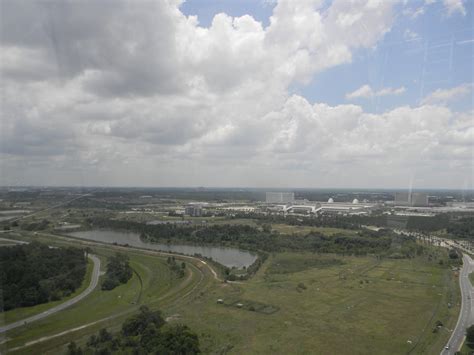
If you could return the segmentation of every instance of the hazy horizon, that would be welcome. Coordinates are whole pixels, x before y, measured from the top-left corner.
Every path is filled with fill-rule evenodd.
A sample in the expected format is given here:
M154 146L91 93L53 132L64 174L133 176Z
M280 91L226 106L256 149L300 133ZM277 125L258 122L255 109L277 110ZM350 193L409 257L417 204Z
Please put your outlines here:
M241 190L276 191L317 191L321 190L334 191L346 191L348 190L354 193L358 191L381 191L385 192L396 191L406 191L410 190L409 188L399 187L393 187L379 188L375 187L371 188L355 187L296 187L292 186L286 187L281 187L263 186L259 187L253 186L142 186L122 185L111 186L105 185L0 185L0 189L12 188L13 189L34 188L42 189L46 188L59 189L63 188L80 189L124 189L151 190L156 189L171 190L175 189L204 190L232 190L236 189ZM436 187L428 188L419 187L421 188L412 188L411 191L442 191L446 192L450 191L457 192L474 192L474 189L463 189Z

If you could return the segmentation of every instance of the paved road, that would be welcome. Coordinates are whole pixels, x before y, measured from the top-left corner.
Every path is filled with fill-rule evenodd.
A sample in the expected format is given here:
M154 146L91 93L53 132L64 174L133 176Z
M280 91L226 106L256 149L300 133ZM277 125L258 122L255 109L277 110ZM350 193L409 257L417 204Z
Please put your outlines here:
M463 257L463 266L459 275L459 279L461 294L461 308L457 323L446 346L448 349L444 348L441 352L441 355L452 355L459 351L463 344L466 330L470 325L474 324L474 288L469 279L469 274L474 272L474 262L468 254L472 252L472 251L452 240L431 236L432 240L438 243L439 246L447 248L455 248L464 252ZM406 233L413 236L418 237L420 236L416 233ZM394 230L396 233L400 234L404 231Z
M463 254L463 266L460 273L459 278L462 300L461 308L457 324L451 335L451 336L448 342L449 349L444 349L441 351L441 355L452 355L461 348L464 340L466 328L474 323L474 315L472 311L473 307L473 302L474 290L469 279L469 274L474 271L474 262L468 254Z
M44 318L61 311L67 308L83 299L91 293L96 287L98 283L100 271L100 259L94 255L88 254L89 258L93 261L94 265L90 284L82 293L71 299L47 310L43 312L19 321L0 327L0 334L10 330L30 323Z

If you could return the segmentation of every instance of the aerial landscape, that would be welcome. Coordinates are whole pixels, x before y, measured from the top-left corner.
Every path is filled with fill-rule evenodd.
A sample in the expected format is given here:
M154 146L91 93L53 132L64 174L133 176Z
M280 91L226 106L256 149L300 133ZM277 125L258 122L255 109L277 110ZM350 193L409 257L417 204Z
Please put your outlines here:
M462 294L458 285L459 274L471 261L462 262L471 252L474 227L474 192L436 191L328 190L265 191L261 189L149 188L25 188L1 189L0 215L3 219L1 244L3 279L2 347L13 353L72 353L71 343L85 352L95 353L101 349L129 351L135 346L148 353L149 342L125 341L124 324L143 309L160 311L160 320L170 326L171 332L178 332L186 353L194 353L196 349L204 353L291 353L297 344L300 353L434 353L448 343L458 320ZM120 341L112 337L121 333ZM9 283L19 277L15 286Z
M474 1L462 0L188 0L0 1L0 354L139 354L419 354L474 355Z

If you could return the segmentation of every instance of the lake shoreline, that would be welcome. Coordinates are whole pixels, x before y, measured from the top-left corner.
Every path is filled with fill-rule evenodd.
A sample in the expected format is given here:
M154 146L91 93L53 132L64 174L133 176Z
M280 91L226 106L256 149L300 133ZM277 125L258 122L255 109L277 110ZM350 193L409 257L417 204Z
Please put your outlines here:
M55 233L57 234L66 237L99 242L116 245L136 247L151 250L174 253L180 255L200 256L204 258L212 260L228 268L246 268L252 265L258 258L257 252L243 250L234 247L222 246L186 244L173 242L171 243L157 243L149 240L143 241L138 233L134 232L109 229L94 229L90 230L85 230L68 233Z

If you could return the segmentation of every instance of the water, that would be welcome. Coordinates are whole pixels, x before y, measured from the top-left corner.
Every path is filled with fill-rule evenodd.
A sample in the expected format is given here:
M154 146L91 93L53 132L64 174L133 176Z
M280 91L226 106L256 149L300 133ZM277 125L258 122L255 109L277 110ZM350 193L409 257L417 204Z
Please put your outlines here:
M22 214L32 212L29 210L0 210L0 215L9 215Z
M217 262L228 267L234 267L241 268L250 266L256 260L257 256L250 252L228 247L200 246L177 244L150 243L142 241L137 233L108 230L90 230L88 231L82 231L67 233L68 236L107 243L127 244L131 246L136 247L180 253L188 255L200 254L206 257L211 258Z
M26 213L31 212L30 210L0 210L0 222L5 221L7 221L11 219L17 218Z

